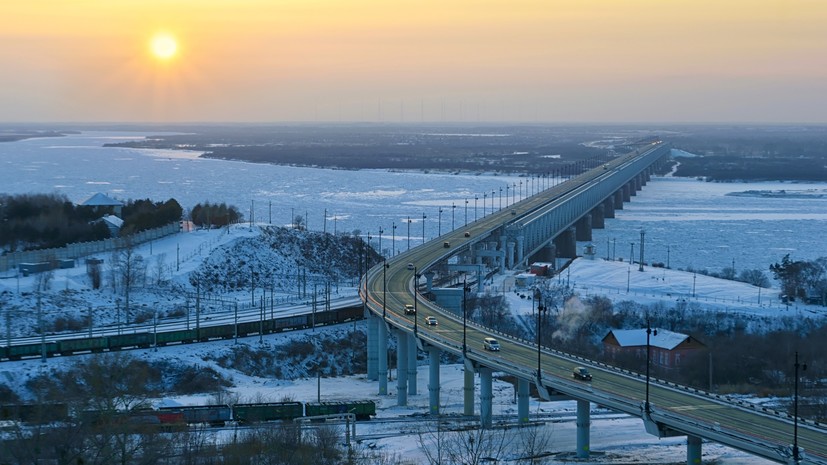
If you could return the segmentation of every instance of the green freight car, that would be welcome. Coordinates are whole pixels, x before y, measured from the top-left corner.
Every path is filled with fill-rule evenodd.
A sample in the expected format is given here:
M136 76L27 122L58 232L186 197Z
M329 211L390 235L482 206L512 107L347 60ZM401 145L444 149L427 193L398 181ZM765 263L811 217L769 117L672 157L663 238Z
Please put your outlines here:
M306 414L307 417L326 415L343 414L350 413L355 414L357 419L366 420L376 414L375 402L366 400L364 401L340 402L310 402L305 404Z
M235 420L245 424L281 420L290 420L303 417L303 406L301 402L278 402L276 403L248 404L237 404L233 406Z

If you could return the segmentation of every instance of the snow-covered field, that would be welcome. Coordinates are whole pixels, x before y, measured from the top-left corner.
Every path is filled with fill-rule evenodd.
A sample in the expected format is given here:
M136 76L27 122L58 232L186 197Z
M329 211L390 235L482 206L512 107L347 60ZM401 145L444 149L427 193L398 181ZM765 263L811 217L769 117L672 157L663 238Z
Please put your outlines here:
M427 410L427 368L423 365L419 371L419 394L410 396L408 407L396 407L395 383L389 383L389 396L378 397L378 385L365 379L364 375L348 377L315 379L281 380L248 376L219 366L214 360L233 349L233 341L217 341L207 344L185 345L130 351L130 355L156 360L211 367L235 383L232 391L243 401L263 400L276 401L287 398L303 401L316 401L317 386L322 400L374 399L378 405L380 419L415 417L413 422L359 424L356 434L365 437L365 444L390 453L397 453L421 463L424 459L417 429L430 427L421 417ZM796 311L814 317L823 317L823 308L805 306L790 310L776 302L775 291L767 290L761 306L757 305L757 290L752 286L679 271L647 267L641 272L624 262L580 259L575 261L558 279L567 281L582 295L593 293L606 295L615 301L664 302L670 303L679 298L702 303L705 310L729 309L734 312L764 315ZM593 460L577 463L677 463L685 456L685 445L680 438L659 440L646 434L640 420L599 410L595 407L591 437ZM186 260L181 260L178 271L170 271L174 277L180 278L193 269L214 249L240 238L256 235L257 227L237 226L229 231L191 231L155 241L150 255L149 244L141 245L136 252L149 256L172 255L178 250ZM574 402L543 402L533 399L530 411L551 416L541 428L550 437L549 450L560 455L547 463L565 463L571 460L569 452L575 448ZM46 371L60 370L83 355L50 359L44 364L37 360L0 363L0 382L19 390L30 377ZM462 366L446 365L441 368L443 413L458 414L462 412ZM493 280L489 285L493 291L504 292L513 311L519 314L530 314L532 304L515 293L514 274L509 274ZM705 444L705 461L730 464L767 463L745 454L714 444ZM513 386L498 380L495 386L495 414L508 418L516 416ZM79 269L57 271L53 284L57 290L66 288L86 293L84 299L97 294L82 290L85 286L85 272ZM314 338L312 330L284 334L242 339L239 343L266 347L292 339ZM194 404L209 403L213 396L205 395L158 399L158 405ZM21 289L28 289L36 282L34 277L20 278ZM7 295L13 294L17 280L3 280ZM354 295L356 290L341 288L341 296ZM325 328L317 331L344 332L344 328ZM111 293L99 293L102 299L112 299ZM138 300L138 304L150 305L154 303ZM98 302L105 309L108 301Z
M257 223L288 224L292 214L308 214L311 230L373 231L371 244L388 252L406 249L409 216L412 247L422 241L422 214L426 211L425 237L432 237L464 222L464 200L470 197L469 221L474 219L473 194L505 186L517 178L413 173L383 173L304 169L196 159L181 153L155 153L98 147L102 141L120 137L109 134L86 134L62 139L40 139L0 145L0 184L8 193L58 191L78 202L99 191L124 198L178 199L185 207L204 200L229 202L244 208L252 202ZM558 279L568 281L580 295L599 294L616 301L633 300L640 303L687 301L703 309L758 315L796 315L823 318L823 309L804 305L782 306L777 299L777 290L759 288L675 270L688 266L718 270L725 266L763 269L789 252L798 260L827 256L826 244L819 240L827 222L827 200L815 195L803 198L733 197L726 193L744 190L779 190L780 183L749 185L712 184L673 178L655 178L601 230L595 230L596 260L577 259ZM686 459L682 439L659 440L646 434L640 420L594 411L591 437L593 460L579 463L680 463ZM286 397L308 402L316 399L317 379L287 381L252 377L223 369L210 360L232 348L232 340L209 343L130 351L132 355L211 367L235 381L232 390L243 399L277 400ZM137 252L165 269L172 281L182 283L211 251L240 237L256 236L258 227L238 226L230 230L190 231L139 246ZM55 297L44 310L70 316L92 310L97 325L114 325L117 321L115 295L89 290L85 269L56 270L50 286ZM396 407L394 382L388 397L378 397L378 386L360 376L320 380L321 400L370 398L378 402L380 419L419 415L427 410L427 370L420 369L419 394L409 397L409 407ZM35 326L35 277L20 277L7 272L0 280L0 313L13 308L15 335ZM555 452L574 450L574 405L570 402L547 403L533 400L531 411L560 415L542 427L551 436L550 449ZM410 434L368 441L384 451L399 453L421 464L424 459L412 424L397 425L359 424L357 436L404 430ZM0 363L0 383L18 388L31 376L69 364L75 357L56 357L43 364L38 360ZM462 367L448 364L441 368L443 412L454 413L462 411ZM645 267L643 272L618 259L639 236L641 226L646 230L646 261L667 261L666 245L673 270ZM704 444L704 461L726 464L769 463L714 444ZM531 313L531 304L514 292L514 276L504 276L489 283L492 290L506 294L514 313ZM494 415L515 416L514 390L508 383L496 382ZM135 307L153 308L179 298L169 293L136 292L133 297ZM264 337L262 343L271 345L286 338L313 338L313 332L305 331ZM209 396L158 399L164 405L205 403ZM826 185L785 185L789 189L826 189ZM356 295L353 287L339 287L340 297ZM258 337L241 340L241 344L260 345ZM570 455L546 463L572 462ZM376 232L384 230L381 247ZM6 336L5 314L0 322ZM616 260L599 260L608 255ZM328 220L323 226L325 208Z

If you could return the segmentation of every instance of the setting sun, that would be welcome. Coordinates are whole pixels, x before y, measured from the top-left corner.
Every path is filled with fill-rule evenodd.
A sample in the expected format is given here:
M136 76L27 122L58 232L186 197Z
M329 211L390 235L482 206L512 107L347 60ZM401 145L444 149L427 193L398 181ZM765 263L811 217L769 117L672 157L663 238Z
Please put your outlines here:
M177 40L173 36L166 34L156 34L151 40L150 45L150 49L153 56L164 61L170 59L176 55L178 48Z

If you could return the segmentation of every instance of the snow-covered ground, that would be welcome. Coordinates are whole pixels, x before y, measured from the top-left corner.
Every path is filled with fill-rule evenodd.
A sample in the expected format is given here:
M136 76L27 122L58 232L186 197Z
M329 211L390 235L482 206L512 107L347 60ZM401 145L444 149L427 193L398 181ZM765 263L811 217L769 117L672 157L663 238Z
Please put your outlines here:
M311 379L281 380L248 376L219 366L214 360L233 349L234 341L217 341L213 343L173 346L127 352L131 355L152 360L165 360L190 365L209 366L235 383L231 390L242 401L276 401L286 398L302 401L327 400L373 399L378 403L379 419L414 417L414 421L402 423L360 423L356 430L371 447L413 458L418 464L424 461L419 436L415 431L430 426L421 416L427 411L427 370L424 365L419 371L419 394L410 396L408 407L396 407L395 383L389 383L389 396L377 396L378 385L365 379L364 375L336 378ZM702 303L703 311L727 309L734 312L765 315L797 311L812 317L823 317L823 309L807 306L789 309L777 302L777 291L765 289L761 306L757 305L757 288L741 283L722 280L680 271L645 266L643 273L623 262L581 259L576 260L555 279L568 282L581 295L596 294L605 295L615 301L630 300L645 303L660 301L672 304L677 298ZM639 419L616 415L595 408L591 437L593 459L581 463L679 463L685 454L685 444L681 438L660 440L646 434ZM169 271L173 279L182 279L214 249L226 245L239 238L257 235L258 227L236 226L230 230L194 231L182 233L139 246L136 252L148 256L174 256L178 252L181 258L176 264L173 258ZM547 463L564 463L571 460L570 452L575 446L574 402L541 402L533 398L530 411L549 416L541 430L550 436L549 450L562 455ZM29 378L43 372L62 369L84 355L48 359L45 364L37 360L0 363L0 382L19 390ZM76 268L57 272L54 279L55 290L68 289L80 293L85 301L102 309L111 308L111 294L84 290L87 286L85 270ZM446 365L441 368L441 396L444 414L462 413L462 366ZM532 311L531 301L521 298L514 274L508 273L489 282L490 291L504 292L514 313L527 314ZM765 463L753 457L715 444L705 444L704 460L730 464ZM516 416L513 385L498 380L495 385L495 414L507 418ZM314 338L314 332L308 330L285 334L242 339L239 343L266 347L292 339ZM213 396L206 394L159 399L157 405L196 404L210 403ZM17 279L1 281L7 297L16 295ZM20 278L21 291L29 290L37 282L35 277ZM341 296L355 295L355 289L341 288ZM325 328L317 331L344 332L344 328ZM88 299L95 295L100 295L101 301L91 303ZM153 302L137 300L136 305L153 305Z
M308 214L312 230L373 231L372 245L387 252L407 248L408 217L413 247L425 236L432 237L464 222L464 199L471 197L470 220L474 215L474 193L508 185L512 179L504 177L430 175L422 173L372 173L262 166L216 160L197 160L177 152L147 157L145 152L95 146L113 135L92 133L60 140L36 140L0 145L3 167L0 178L10 193L59 190L78 202L99 190L126 198L179 199L186 207L203 200L226 201L242 206L253 202L257 222L288 224L292 214ZM631 300L642 303L685 301L701 311L718 310L756 315L796 315L815 318L823 317L823 308L801 305L784 306L777 300L777 289L765 289L676 270L688 266L717 270L730 264L734 255L738 267L763 269L790 251L797 260L827 256L821 236L827 217L826 201L816 196L795 199L750 197L765 203L740 200L725 194L742 190L778 190L780 183L753 185L715 185L692 180L654 179L601 230L594 230L598 257L611 256L614 261L578 259L556 278L571 284L579 295L605 295L616 302ZM640 420L594 411L591 438L594 459L583 463L678 463L686 460L682 439L662 440L646 435ZM287 397L302 401L316 400L317 379L287 381L252 377L215 365L216 356L232 349L232 340L131 351L131 355L210 367L232 379L239 398L277 400ZM185 283L187 275L213 250L238 238L258 235L257 226L240 225L228 230L193 230L141 245L136 251L173 282ZM121 318L117 311L121 304L110 291L91 291L85 269L81 266L53 273L50 298L43 299L42 310L51 317L77 317L91 311L96 326L115 325ZM427 370L419 371L420 393L409 397L409 407L396 407L394 382L387 397L377 396L378 386L361 376L321 379L321 399L375 399L379 405L379 419L420 415L427 411ZM22 277L5 272L0 278L0 334L6 337L6 315L13 316L12 334L31 334L36 324L36 276ZM574 450L574 405L570 402L547 403L533 400L531 411L561 415L543 427L552 437L550 449L555 452ZM81 356L0 363L0 382L16 389L37 373L60 369ZM441 370L443 411L448 414L462 411L461 366L445 365ZM620 259L643 227L647 230L647 261L671 261L672 269L645 267L643 272ZM369 441L377 447L422 462L423 457L416 433ZM513 274L491 280L490 291L505 293L514 313L531 313L531 301L520 298ZM181 296L168 290L161 292L134 292L131 300L136 308L153 309L180 305ZM728 464L769 463L714 444L704 444L704 461ZM499 380L495 387L495 415L515 416L514 388ZM418 416L416 423L397 426L376 422L357 426L358 436L411 429L424 421ZM314 337L310 331L264 336L262 344L273 345L286 339ZM210 396L158 399L164 405L205 403ZM338 290L341 297L355 296L355 288L343 285ZM95 174L77 168L96 165L106 168ZM561 456L550 463L572 462L571 456ZM259 346L258 336L239 342ZM9 152L22 147L21 153L12 158ZM375 231L384 230L381 246ZM674 207L689 202L686 211ZM72 163L72 153L83 162ZM329 215L323 227L323 209ZM342 331L331 327L320 331ZM423 210L429 213L423 224Z

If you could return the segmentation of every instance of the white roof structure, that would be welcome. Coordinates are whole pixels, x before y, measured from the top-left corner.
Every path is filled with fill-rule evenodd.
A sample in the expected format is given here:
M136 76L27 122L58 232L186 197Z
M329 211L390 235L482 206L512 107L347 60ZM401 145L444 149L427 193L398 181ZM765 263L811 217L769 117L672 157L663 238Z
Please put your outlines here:
M124 222L124 220L114 215L108 215L101 218L101 219L106 222L119 229L121 228Z
M649 345L668 350L673 349L689 338L689 336L681 333L678 333L663 329L657 329L653 328L650 338ZM621 330L612 330L611 332L621 347L629 347L646 346L646 329Z
M124 204L117 200L111 198L102 193L97 193L82 203L81 205L88 206L123 206Z

